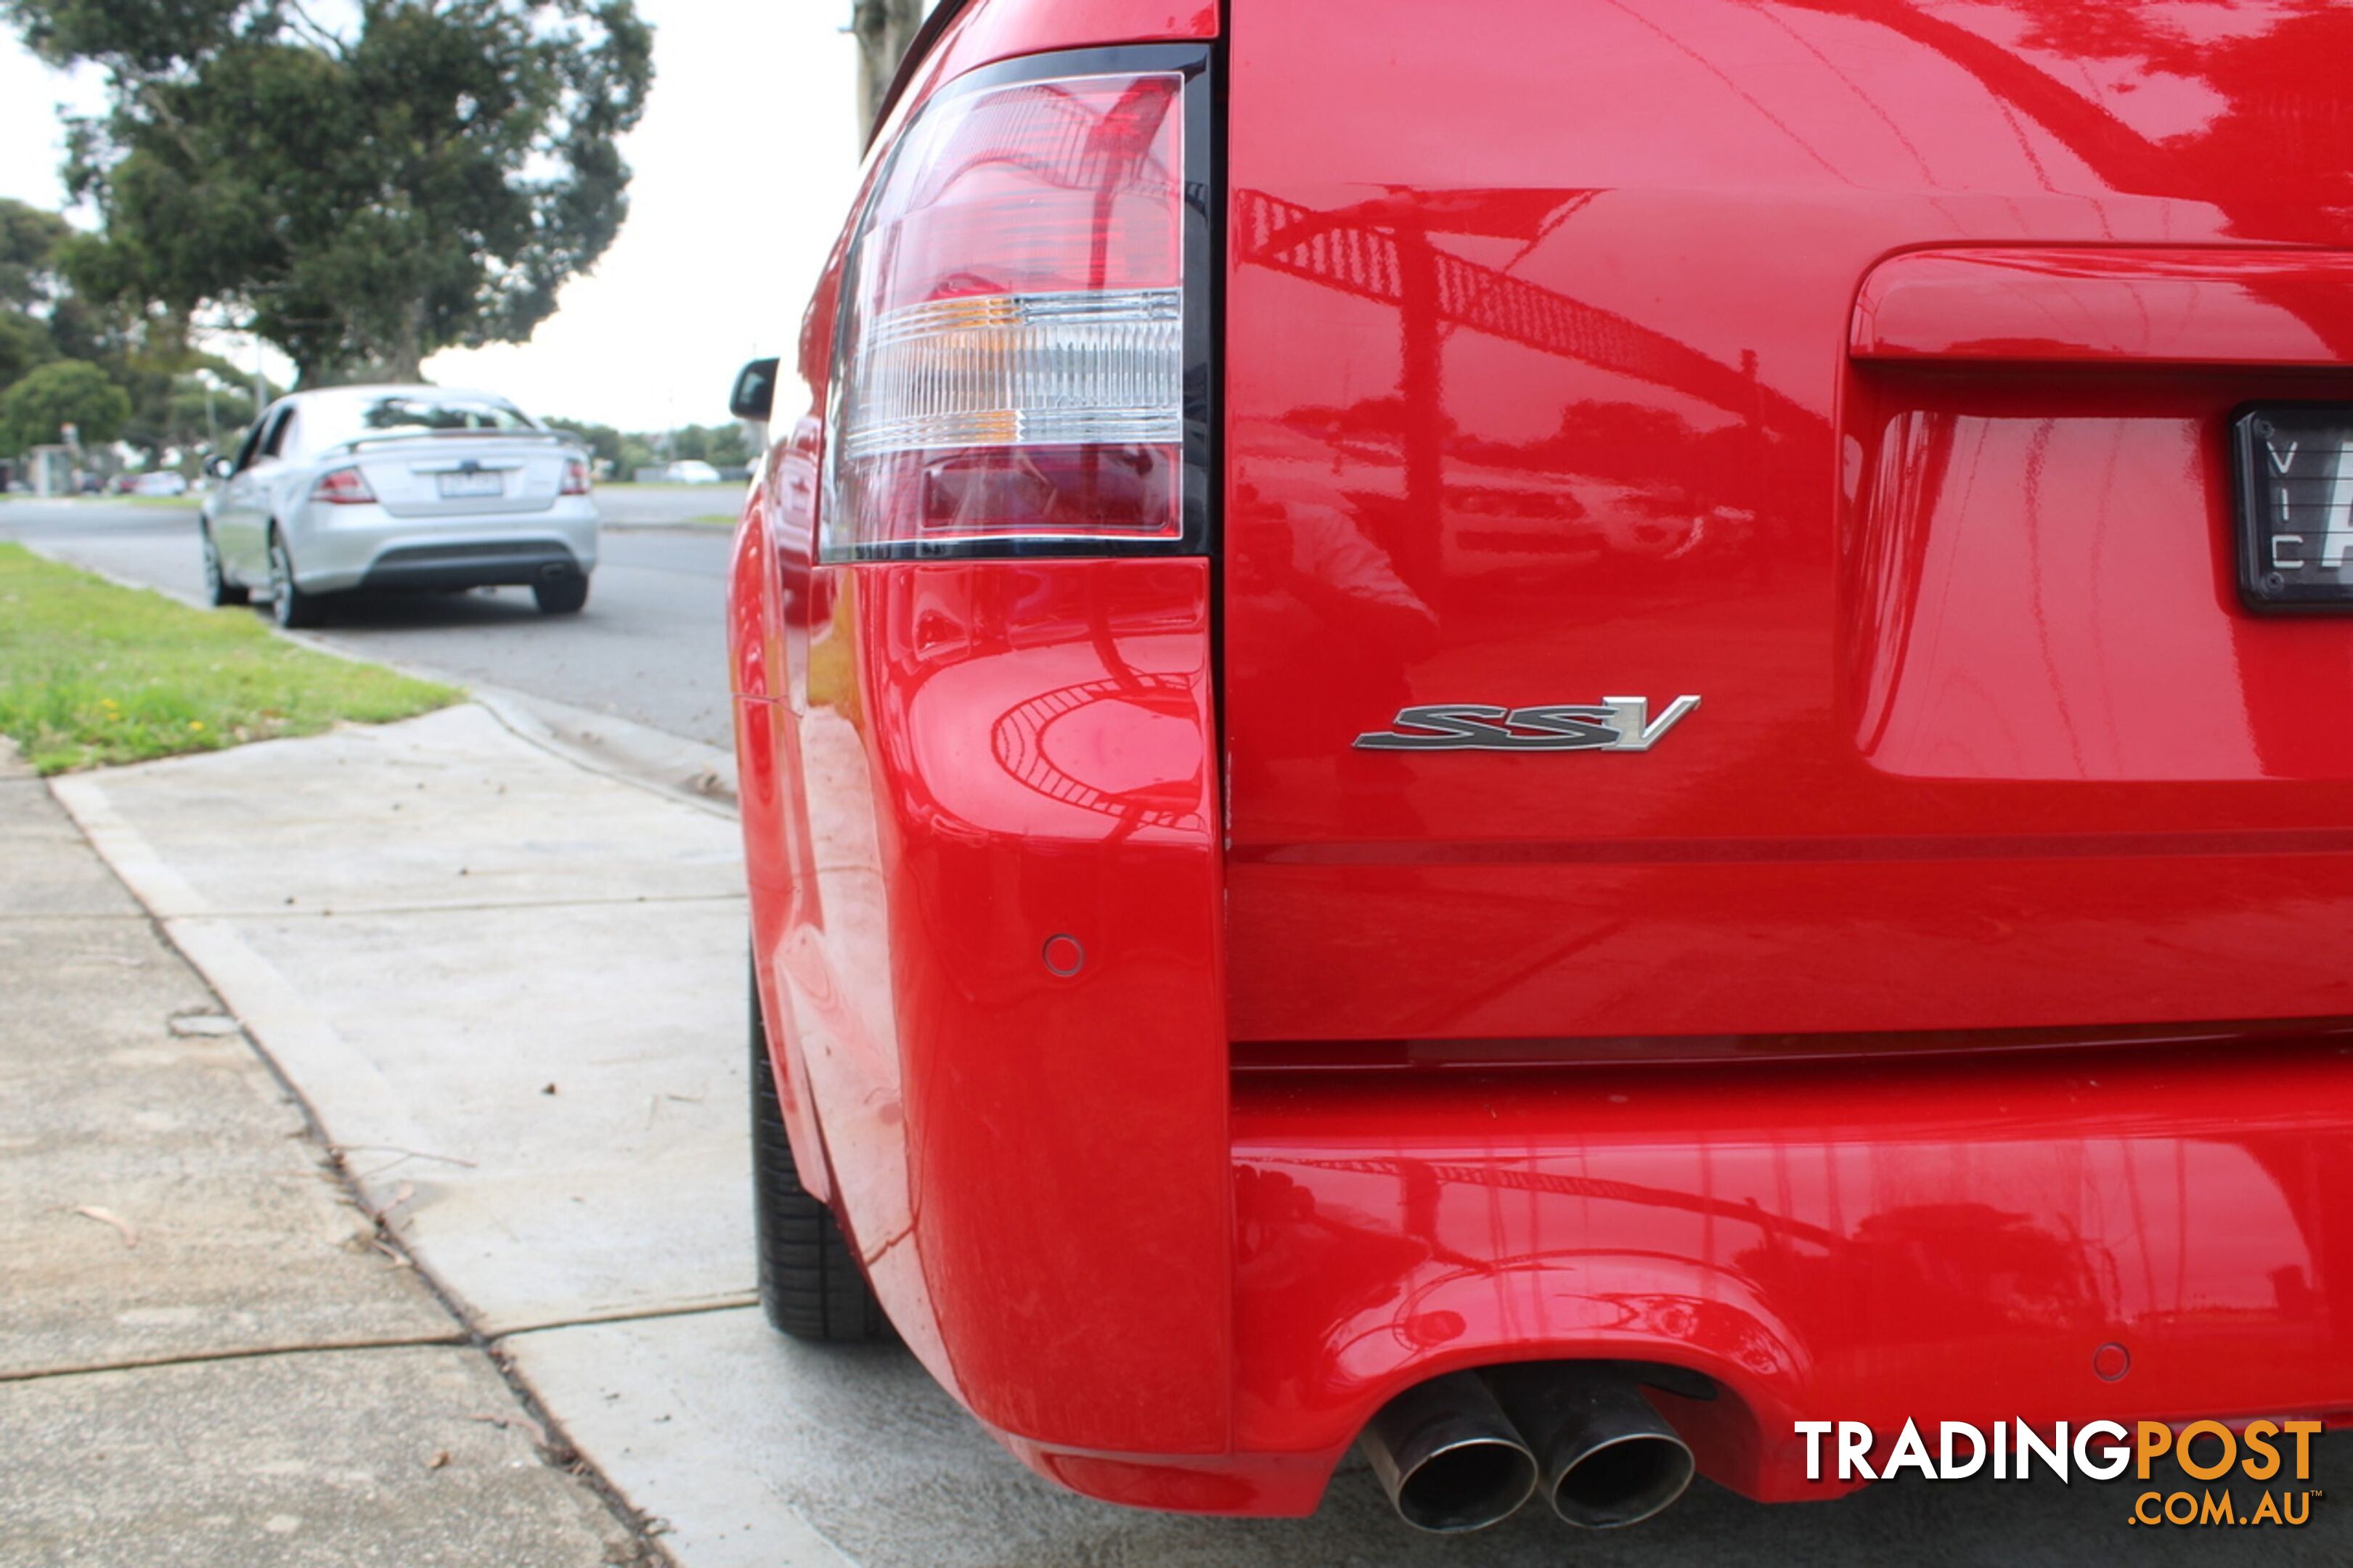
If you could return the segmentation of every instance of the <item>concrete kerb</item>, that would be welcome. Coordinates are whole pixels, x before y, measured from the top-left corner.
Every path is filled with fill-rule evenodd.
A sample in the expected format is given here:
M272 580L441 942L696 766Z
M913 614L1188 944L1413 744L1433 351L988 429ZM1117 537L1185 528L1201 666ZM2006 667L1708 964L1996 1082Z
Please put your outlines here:
M731 820L737 816L737 766L732 753L622 719L499 688L476 685L472 689L474 700L516 736L586 770L625 784L651 790Z
M272 635L317 653L346 661L388 668L414 679L459 687L512 733L538 748L598 775L653 792L710 814L731 818L737 815L737 767L733 753L630 721L504 688L469 680L432 668L356 652L317 635L268 626ZM135 581L56 555L34 540L24 546L44 558L129 590L159 594L196 609L209 609L198 595Z

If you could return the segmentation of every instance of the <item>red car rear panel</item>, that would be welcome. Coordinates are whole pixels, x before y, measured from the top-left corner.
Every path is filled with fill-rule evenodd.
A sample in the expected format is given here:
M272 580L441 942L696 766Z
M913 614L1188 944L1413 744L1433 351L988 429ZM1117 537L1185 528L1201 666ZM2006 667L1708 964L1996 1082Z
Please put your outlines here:
M820 288L800 357L810 412L772 454L740 540L733 617L756 954L797 1159L840 1214L894 1322L933 1372L1032 1465L1092 1495L1172 1509L1304 1512L1369 1413L1409 1384L1463 1365L1590 1355L1675 1363L1715 1378L1725 1397L1668 1411L1715 1478L1760 1497L1808 1495L1790 1420L2157 1418L2353 1411L2353 972L2327 936L2353 914L2353 620L2253 616L2236 599L2226 424L2251 399L2353 399L2353 183L2342 141L2353 16L2281 4L2206 8L2212 36L2178 37L2157 9L1888 0L1493 0L1472 7L1232 0L1224 7L976 0L918 70L881 144L944 83L1008 56L1224 35L1223 510L1213 558L814 563L837 279ZM1358 747L1414 707L1669 706L1699 697L1644 750L1440 751Z
M2341 249L2353 245L2338 81L2312 63L2353 41L2353 17L2249 5L2194 61L2166 55L2144 8L2123 7L2092 72L2148 90L2091 96L2042 7L1831 4L1384 8L1378 26L1322 4L1235 7L1231 87L1227 703L1232 764L1233 1028L1241 1039L1601 1038L2086 1026L2353 1014L2353 965L2305 933L2353 919L2353 729L2324 719L2353 703L2353 630L2345 620L2259 620L2236 604L2225 420L2250 398L2346 395L2353 331ZM1589 704L1619 692L1704 703L1646 753L1374 752L1351 746L1410 704ZM2036 275L2019 260L2060 246L2072 265Z

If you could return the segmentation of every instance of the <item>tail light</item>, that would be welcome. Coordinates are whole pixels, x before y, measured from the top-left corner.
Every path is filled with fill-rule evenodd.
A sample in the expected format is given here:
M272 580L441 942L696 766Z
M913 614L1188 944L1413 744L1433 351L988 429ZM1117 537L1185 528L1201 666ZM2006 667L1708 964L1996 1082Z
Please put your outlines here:
M853 239L840 295L820 553L828 562L984 554L1198 551L1205 544L1208 376L1206 51L1167 47L1039 57L976 73L937 93L904 127L876 175Z
M311 500L337 505L367 504L377 500L362 471L353 466L329 470L321 475L314 484L310 495Z
M566 460L560 493L564 496L587 496L590 492L590 481L586 466L581 459L575 458Z

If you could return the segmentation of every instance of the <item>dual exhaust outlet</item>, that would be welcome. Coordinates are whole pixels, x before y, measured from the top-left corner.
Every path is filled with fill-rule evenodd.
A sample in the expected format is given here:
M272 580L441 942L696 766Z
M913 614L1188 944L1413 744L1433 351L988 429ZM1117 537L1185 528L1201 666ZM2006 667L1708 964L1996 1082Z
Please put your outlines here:
M1452 1373L1416 1385L1385 1405L1367 1426L1360 1442L1399 1516L1419 1529L1448 1534L1479 1530L1504 1521L1539 1490L1564 1521L1599 1530L1635 1524L1664 1510L1683 1494L1695 1472L1692 1452L1630 1378L1609 1363L1535 1363Z

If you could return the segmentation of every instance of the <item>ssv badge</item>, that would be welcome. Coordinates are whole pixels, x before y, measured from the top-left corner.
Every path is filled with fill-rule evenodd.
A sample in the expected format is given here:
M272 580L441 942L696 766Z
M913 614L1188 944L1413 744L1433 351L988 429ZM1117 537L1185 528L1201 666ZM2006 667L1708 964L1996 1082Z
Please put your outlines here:
M1361 734L1353 744L1359 749L1396 751L1575 751L1643 752L1649 750L1701 704L1697 695L1678 696L1653 721L1646 697L1608 697L1597 705L1557 705L1511 709L1489 705L1451 703L1405 707L1397 714L1391 731Z

